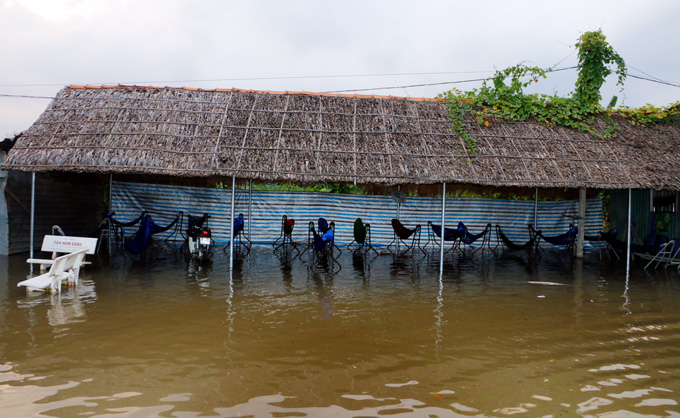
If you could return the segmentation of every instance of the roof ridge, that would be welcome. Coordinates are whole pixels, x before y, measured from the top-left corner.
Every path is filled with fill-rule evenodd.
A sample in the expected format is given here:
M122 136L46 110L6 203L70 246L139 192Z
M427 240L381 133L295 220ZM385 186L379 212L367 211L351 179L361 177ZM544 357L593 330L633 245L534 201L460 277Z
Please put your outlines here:
M316 92L302 91L282 91L260 90L233 88L217 88L209 89L189 87L151 86L113 84L91 85L87 84L83 85L72 85L66 87L70 89L94 89L135 88L169 90L173 89L180 90L205 91L234 92L266 94L307 95L312 96L339 97L362 98L393 99L428 102L443 102L443 99L433 98L419 98L385 95L373 95L345 94Z

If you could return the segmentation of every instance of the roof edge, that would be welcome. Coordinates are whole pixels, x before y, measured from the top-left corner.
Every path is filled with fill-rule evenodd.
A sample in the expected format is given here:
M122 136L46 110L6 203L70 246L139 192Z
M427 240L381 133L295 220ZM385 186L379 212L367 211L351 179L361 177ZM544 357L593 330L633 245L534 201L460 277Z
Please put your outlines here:
M139 88L143 89L176 90L202 91L211 92L232 92L247 93L266 94L281 95L285 94L290 95L302 95L315 96L338 97L361 98L393 99L426 102L444 102L444 99L432 98L418 98L384 95L337 94L319 92L297 91L280 91L256 90L233 88L224 89L220 88L207 89L182 86L184 87L157 86L125 85L121 84L113 85L104 84L100 85L72 85L66 87L70 89L105 89L126 88L130 89Z

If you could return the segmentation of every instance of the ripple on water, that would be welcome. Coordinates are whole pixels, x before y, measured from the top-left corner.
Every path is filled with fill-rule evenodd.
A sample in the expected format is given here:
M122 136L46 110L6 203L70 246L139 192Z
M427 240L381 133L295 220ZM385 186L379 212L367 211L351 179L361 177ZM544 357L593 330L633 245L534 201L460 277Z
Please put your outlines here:
M387 415L414 416L585 415L648 414L655 408L678 413L673 395L680 390L676 349L680 337L680 297L671 282L638 276L627 290L621 273L590 261L572 264L555 261L548 252L534 262L490 255L464 258L449 253L444 276L439 277L438 254L420 258L380 256L366 264L345 252L339 259L344 268L336 273L308 269L308 260L271 254L271 248L260 247L234 265L233 277L228 274L228 258L218 252L212 264L198 268L172 256L151 265L123 260L84 272L83 285L58 297L48 295L29 298L13 288L21 275L25 276L25 259L18 260L9 270L22 272L0 288L0 353L0 409L12 416L56 415L179 416L325 416L354 417Z

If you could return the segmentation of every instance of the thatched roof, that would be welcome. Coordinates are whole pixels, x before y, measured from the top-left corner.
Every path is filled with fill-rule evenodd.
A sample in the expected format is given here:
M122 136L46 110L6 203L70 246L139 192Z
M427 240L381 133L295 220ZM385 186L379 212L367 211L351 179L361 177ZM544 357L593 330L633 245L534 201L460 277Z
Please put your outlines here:
M453 132L445 103L433 100L370 96L350 96L301 93L122 86L71 86L62 90L35 123L21 135L2 168L37 172L50 171L198 177L233 176L267 181L318 182L348 182L382 184L423 184L445 182L494 186L620 188L648 188L680 190L680 127L667 125L652 129L634 126L622 119L615 119L619 129L615 138L607 139L561 127L550 127L536 123L493 120L488 128L471 119L467 123L468 130L477 143L478 150L472 160L463 140Z

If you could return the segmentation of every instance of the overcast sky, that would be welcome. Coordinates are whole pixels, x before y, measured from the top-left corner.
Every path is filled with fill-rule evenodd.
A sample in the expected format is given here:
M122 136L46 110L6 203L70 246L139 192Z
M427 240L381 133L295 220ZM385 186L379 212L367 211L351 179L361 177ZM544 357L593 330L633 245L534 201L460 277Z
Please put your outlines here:
M0 139L28 129L46 107L50 100L15 96L53 96L68 84L124 84L328 92L355 90L359 93L417 97L430 97L454 87L465 90L480 86L481 82L460 82L492 76L494 71L523 62L528 65L560 68L576 66L577 60L574 44L583 32L601 29L614 49L625 59L631 73L680 85L680 0L570 0L402 1L346 0L342 1L120 0L0 0L0 43L3 60L0 69ZM616 94L624 105L636 107L646 104L665 105L680 100L678 87L629 78L621 94L613 76L601 92L606 101ZM536 91L549 94L570 95L576 78L575 69L554 74L534 86Z

